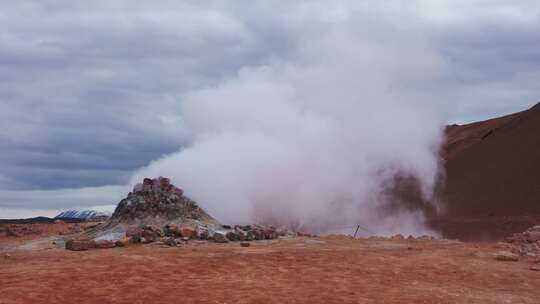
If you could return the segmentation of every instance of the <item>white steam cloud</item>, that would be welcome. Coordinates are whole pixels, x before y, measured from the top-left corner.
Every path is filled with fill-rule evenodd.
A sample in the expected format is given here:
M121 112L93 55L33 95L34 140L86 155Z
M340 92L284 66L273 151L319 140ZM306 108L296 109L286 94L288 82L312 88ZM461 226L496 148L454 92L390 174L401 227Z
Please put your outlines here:
M443 119L433 111L421 93L422 82L437 74L441 67L439 58L427 50L417 48L406 50L386 47L382 44L345 35L332 35L323 39L305 41L287 59L273 58L268 65L244 68L233 78L224 80L216 86L192 92L185 97L182 103L184 119L191 135L191 144L172 154L152 162L133 176L133 185L144 177L167 176L212 215L224 223L264 221L296 226L319 232L329 232L360 224L379 234L401 233L419 235L431 232L423 225L424 218L421 213L404 211L397 214L382 214L379 208L387 203L387 197L381 194L396 174L415 177L421 186L421 192L426 200L431 200L439 168L438 151L442 138Z

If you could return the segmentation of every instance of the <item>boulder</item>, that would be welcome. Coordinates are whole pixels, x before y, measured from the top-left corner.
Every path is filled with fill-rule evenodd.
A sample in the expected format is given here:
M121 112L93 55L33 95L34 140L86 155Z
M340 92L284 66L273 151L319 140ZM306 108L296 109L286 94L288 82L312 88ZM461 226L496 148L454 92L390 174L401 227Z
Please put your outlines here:
M495 259L499 261L517 261L519 260L519 256L513 253L504 251L500 251L502 252L498 252L495 256Z
M228 240L225 233L224 232L216 231L213 236L214 242L219 243L227 243L228 241Z
M240 241L244 241L248 239L247 238L248 231L243 230L240 226L235 226L235 233L237 234Z
M228 232L227 232L225 236L226 236L226 238L230 241L239 241L240 239L239 235L236 232L230 231Z
M181 229L181 228L179 225L169 224L164 228L165 234L167 236L182 236Z
M98 248L102 249L109 248L113 248L115 247L115 243L113 241L109 240L100 240L95 242L95 247Z
M252 239L255 240L263 240L264 238L264 234L262 230L258 229L254 229L250 231L252 235Z
M274 239L278 237L278 236L274 228L268 228L263 230L264 239Z
M155 231L149 230L144 230L140 239L140 242L143 243L149 243L153 242L157 240L159 236Z
M126 231L126 237L138 237L138 238L142 237L143 229L139 227L135 228L132 228Z
M197 238L201 240L208 240L210 237L209 231L206 229L198 229L197 234Z
M532 243L540 241L540 231L533 230L531 229L533 231L528 231L524 233L525 235L525 240L530 243Z
M67 250L78 251L83 251L88 250L94 248L96 248L96 242L92 240L69 240L65 243L65 247Z
M531 231L536 231L540 232L540 225L536 225L536 226L531 227L530 230Z
M169 238L166 238L163 242L165 245L173 247L177 246L177 244L176 239L172 237L167 237Z
M124 237L123 239L115 241L115 245L118 247L125 247L131 243L132 241L132 237Z
M184 226L180 228L180 233L182 237L193 238L197 236L197 227L195 226Z

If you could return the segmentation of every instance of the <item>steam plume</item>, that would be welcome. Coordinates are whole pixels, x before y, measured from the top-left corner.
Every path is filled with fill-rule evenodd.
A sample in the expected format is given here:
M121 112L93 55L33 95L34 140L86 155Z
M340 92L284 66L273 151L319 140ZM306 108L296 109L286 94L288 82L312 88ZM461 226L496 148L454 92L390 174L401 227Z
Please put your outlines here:
M378 234L400 233L415 234L430 233L423 225L423 215L417 212L406 212L390 215L379 212L386 199L381 193L396 174L414 177L419 182L424 199L432 200L433 188L438 172L438 148L441 142L442 118L433 112L416 89L441 68L436 55L421 49L392 51L381 45L342 35L305 42L287 59L273 59L267 65L242 68L237 75L214 86L189 93L182 102L183 117L191 135L191 144L174 153L152 162L134 174L132 183L139 181L145 176L168 176L215 217L226 223L250 222L260 220L304 227L320 232L326 232L360 223Z

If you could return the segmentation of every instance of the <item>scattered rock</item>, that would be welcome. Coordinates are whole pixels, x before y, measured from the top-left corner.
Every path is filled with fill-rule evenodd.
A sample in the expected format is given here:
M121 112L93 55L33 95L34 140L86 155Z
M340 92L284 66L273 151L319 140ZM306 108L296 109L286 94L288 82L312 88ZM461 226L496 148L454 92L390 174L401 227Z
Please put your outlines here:
M521 256L526 256L533 257L540 256L540 226L533 226L526 231L522 233L518 233L514 234L506 239L506 243L510 246L512 252Z
M150 243L155 241L160 237L160 233L152 228L149 227L142 230L142 233L140 241L142 243Z
M185 226L180 228L180 233L182 237L186 237L189 239L197 236L197 227L191 227Z
M529 269L535 271L540 271L540 265L534 265L529 268Z
M220 231L216 231L213 236L214 242L219 243L227 243L228 241L228 240L225 233Z
M115 243L113 241L109 240L100 240L95 242L95 247L98 248L102 249L109 248L113 248L115 247Z
M227 232L225 236L226 236L226 238L230 241L240 241L240 238L238 234L233 231L228 231L230 232Z
M126 247L131 241L132 243L132 237L124 237L124 238L115 242L115 245L118 247Z
M149 243L159 241L172 245L192 239L207 240L213 240L219 243L234 241L247 242L255 240L269 240L290 234L287 230L278 231L275 227L263 225L223 225L213 218L200 208L196 202L183 195L184 191L171 184L168 178L160 177L155 179L145 178L142 183L136 185L126 198L120 201L112 216L105 222L82 233L83 238L96 241L95 246L102 248L123 247L130 243L136 244L141 243ZM122 240L123 236L130 240ZM110 242L100 242L106 239ZM305 236L312 236L310 233Z
M94 248L96 248L96 242L92 240L68 240L65 244L65 248L69 250L76 251L83 251L88 250Z
M176 242L175 238L171 237L166 238L163 242L164 244L172 247L177 246L177 242Z
M198 229L197 238L201 240L206 240L210 239L210 235L208 229Z
M171 224L167 224L164 228L165 235L168 236L182 236L180 227L179 225Z
M540 241L540 231L536 231L534 230L532 231L528 231L523 234L525 234L525 238L529 243L533 243L539 241Z
M519 256L510 252L502 251L500 252L499 252L495 255L495 259L499 261L517 261L519 260Z

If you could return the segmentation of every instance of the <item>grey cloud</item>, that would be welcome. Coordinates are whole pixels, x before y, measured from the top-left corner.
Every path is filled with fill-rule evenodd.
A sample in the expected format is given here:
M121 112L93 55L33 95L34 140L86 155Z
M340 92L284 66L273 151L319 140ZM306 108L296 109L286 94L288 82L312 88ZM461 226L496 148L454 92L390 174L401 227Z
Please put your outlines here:
M128 2L118 4L100 3L59 6L47 1L6 6L0 19L0 118L3 126L0 130L0 140L6 144L0 152L0 169L21 189L41 189L122 184L129 172L164 154L174 151L188 139L183 127L179 103L182 95L189 90L215 82L246 64L266 60L266 52L279 53L286 45L275 38L270 39L273 50L258 42L260 35L249 31L241 20L224 11L209 9L199 5L170 2L171 9L163 10L147 3L133 6Z

